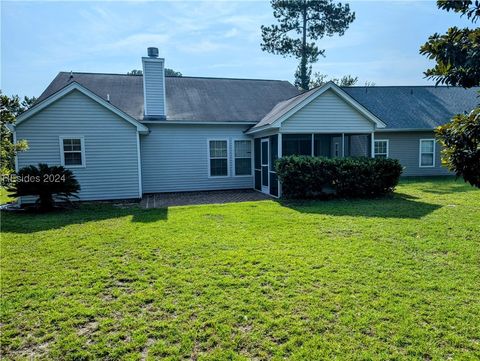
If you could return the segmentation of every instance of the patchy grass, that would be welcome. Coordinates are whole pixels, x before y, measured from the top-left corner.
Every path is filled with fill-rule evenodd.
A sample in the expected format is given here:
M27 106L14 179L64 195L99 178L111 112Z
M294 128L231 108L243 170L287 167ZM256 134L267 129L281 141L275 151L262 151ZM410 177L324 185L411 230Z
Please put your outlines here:
M450 179L403 181L393 199L293 203L278 203L273 201L146 210L135 208L123 209L108 205L84 205L78 210L48 215L2 214L2 271L1 344L3 356L8 359L37 358L77 360L84 359L237 359L424 359L480 359L480 191Z

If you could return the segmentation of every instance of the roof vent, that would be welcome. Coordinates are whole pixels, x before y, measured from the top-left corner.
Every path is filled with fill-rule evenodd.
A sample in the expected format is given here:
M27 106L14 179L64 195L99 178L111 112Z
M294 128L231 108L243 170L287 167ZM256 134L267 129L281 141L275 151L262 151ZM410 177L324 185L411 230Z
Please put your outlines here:
M147 50L148 57L157 58L159 54L159 52L158 48L154 47L148 47Z

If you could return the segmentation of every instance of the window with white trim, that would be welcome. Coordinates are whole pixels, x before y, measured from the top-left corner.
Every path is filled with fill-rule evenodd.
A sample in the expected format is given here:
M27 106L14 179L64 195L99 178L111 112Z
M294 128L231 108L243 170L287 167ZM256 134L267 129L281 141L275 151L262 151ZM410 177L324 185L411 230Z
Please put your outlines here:
M252 153L251 147L251 140L234 140L234 154L235 176L246 176L252 174L252 161L251 157Z
M209 175L212 177L224 177L228 176L228 140L209 140Z
M434 167L435 161L435 140L433 139L421 139L420 142L420 156L419 163L420 167Z
M377 158L388 158L389 146L388 140L375 140L374 143L374 157Z
M83 137L60 137L61 157L61 162L62 166L71 167L85 167L84 141Z

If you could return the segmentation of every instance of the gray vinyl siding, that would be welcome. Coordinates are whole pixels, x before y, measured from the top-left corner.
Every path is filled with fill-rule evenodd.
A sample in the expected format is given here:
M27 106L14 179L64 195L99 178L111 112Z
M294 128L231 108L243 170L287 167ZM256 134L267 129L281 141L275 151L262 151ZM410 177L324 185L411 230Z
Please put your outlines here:
M428 176L451 175L453 174L446 168L441 166L441 159L440 155L441 149L440 143L436 142L435 147L435 167L419 167L419 155L420 139L435 139L433 132L395 132L390 133L386 132L378 132L374 134L376 140L385 139L389 139L389 157L391 158L398 159L405 168L404 169L403 176Z
M17 126L16 131L17 139L27 139L29 146L29 150L18 154L18 164L19 168L29 165L36 165L41 162L51 165L61 165L59 136L84 136L86 168L71 168L81 186L80 200L126 199L139 197L137 143L137 132L134 126L83 94L77 91L73 91Z
M363 115L347 103L331 90L329 90L324 93L298 111L282 123L281 132L302 133L367 133L374 131L374 124L363 116Z
M163 125L149 124L150 134L141 137L143 193L187 191L253 188L253 176L246 176L238 177L234 176L233 159L234 152L233 145L234 139L247 139L252 140L252 150L254 141L243 133L249 126L229 125ZM229 139L229 177L209 177L208 170L208 139Z
M161 116L165 115L165 99L164 88L165 90L164 66L163 59L145 59L143 65L143 76L145 95L146 115L151 116Z

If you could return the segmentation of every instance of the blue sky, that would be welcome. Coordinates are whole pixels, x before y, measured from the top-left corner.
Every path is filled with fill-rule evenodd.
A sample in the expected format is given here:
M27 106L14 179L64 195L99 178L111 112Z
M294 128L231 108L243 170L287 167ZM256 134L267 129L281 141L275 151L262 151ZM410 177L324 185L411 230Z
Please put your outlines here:
M1 90L7 94L38 96L59 71L75 71L121 73L141 68L141 56L145 55L147 46L157 46L166 61L166 66L181 71L184 75L197 76L281 79L292 81L298 60L262 52L260 48L260 26L275 21L268 1L200 1L78 2L36 2L1 1ZM326 58L321 58L312 70L338 77L345 74L358 75L361 85L368 80L380 85L419 85L432 83L423 78L422 72L432 63L418 53L419 46L434 32L445 32L449 26L470 26L469 22L455 14L438 10L434 1L350 1L350 6L356 13L356 19L343 37L323 38L318 45L326 50Z

